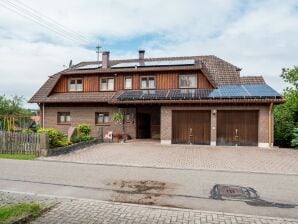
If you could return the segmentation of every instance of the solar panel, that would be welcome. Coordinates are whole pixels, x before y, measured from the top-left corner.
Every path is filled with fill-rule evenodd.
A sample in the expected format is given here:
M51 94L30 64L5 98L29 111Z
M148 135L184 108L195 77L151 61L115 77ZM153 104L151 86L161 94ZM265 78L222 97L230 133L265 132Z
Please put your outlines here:
M172 60L154 61L143 61L145 62L141 65L138 61L134 62L131 62L121 63L111 66L111 68L125 68L144 67L153 67L168 66L172 66L189 65L193 65L195 64L195 60L193 59L186 59L182 60Z
M182 65L193 65L195 64L195 60L193 59L185 59L183 60L172 60L156 61L145 61L143 66L145 67L158 66L174 66L179 65L177 66Z
M103 65L99 64L88 64L90 65L86 65L75 68L77 70L92 69L96 69L101 67Z
M111 68L128 68L133 67L131 68L137 67L139 66L139 62L129 62L125 63L121 63L111 66Z
M270 87L270 86L262 84L256 85L223 85L216 89L182 89L160 90L153 90L127 91L122 94L118 97L118 100L188 100L211 99L241 99L245 98L250 99L261 98L281 98L281 95Z
M267 85L258 84L260 85L243 85L243 89L244 88L249 92L252 97L263 97L261 96L274 97L279 96L281 95L269 86Z

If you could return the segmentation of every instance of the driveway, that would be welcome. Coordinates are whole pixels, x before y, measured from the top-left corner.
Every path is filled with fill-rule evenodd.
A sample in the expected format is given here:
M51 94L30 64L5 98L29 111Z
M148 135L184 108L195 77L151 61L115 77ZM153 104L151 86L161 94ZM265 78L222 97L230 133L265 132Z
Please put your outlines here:
M97 164L119 165L163 168L186 169L198 169L215 170L234 171L253 172L276 173L298 174L298 151L289 149L274 149L251 147L220 147L185 145L162 145L157 142L132 142L123 144L111 143L106 143L100 144L68 154L58 156L43 158L39 160L45 160L71 162Z

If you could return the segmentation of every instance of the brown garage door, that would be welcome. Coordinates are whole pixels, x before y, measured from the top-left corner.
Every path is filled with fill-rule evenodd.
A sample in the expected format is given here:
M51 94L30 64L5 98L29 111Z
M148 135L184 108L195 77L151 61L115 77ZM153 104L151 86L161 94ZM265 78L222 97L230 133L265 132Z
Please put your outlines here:
M172 143L175 144L210 144L210 111L173 111L172 116Z
M258 111L229 111L224 110L217 112L217 145L230 145L251 146L256 146L258 143Z

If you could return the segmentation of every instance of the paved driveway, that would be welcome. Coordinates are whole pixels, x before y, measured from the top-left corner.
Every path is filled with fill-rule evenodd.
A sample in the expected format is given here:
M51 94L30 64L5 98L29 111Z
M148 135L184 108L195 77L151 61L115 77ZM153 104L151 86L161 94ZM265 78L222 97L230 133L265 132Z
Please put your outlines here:
M39 158L43 160L48 160L72 162L99 164L124 165L131 166L158 167L167 168L190 169L224 170L235 171L257 172L274 173L285 173L298 174L298 151L287 149L269 149L253 147L220 147L177 145L162 145L156 142L132 142L123 144L111 143L105 143L97 145L78 151L64 155L44 158Z

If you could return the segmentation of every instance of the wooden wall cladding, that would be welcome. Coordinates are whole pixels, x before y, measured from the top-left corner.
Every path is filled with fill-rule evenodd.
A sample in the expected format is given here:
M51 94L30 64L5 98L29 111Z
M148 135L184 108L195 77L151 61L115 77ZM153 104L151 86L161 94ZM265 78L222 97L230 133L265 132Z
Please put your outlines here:
M56 85L53 90L53 92L57 93L61 93L69 91L68 90L68 78L66 77L61 77L57 84Z
M132 86L134 90L140 89L140 76L155 76L156 84L156 89L175 89L179 88L179 74L193 74L193 72L182 73L176 72L169 72L151 73L147 72L147 73L143 72L143 73L119 74L119 73L115 76L110 74L106 75L104 74L100 75L96 75L81 77L83 78L84 92L95 92L99 91L100 81L100 77L115 77L115 91L124 90L124 83L125 77L132 77ZM61 77L61 78L54 88L53 92L60 93L64 92L68 92L69 79L74 78L79 78L77 77ZM202 72L198 71L195 73L199 76L197 77L198 89L208 89L213 88L209 81Z
M83 84L84 82L84 89L83 87L84 92L95 92L99 91L99 76L86 76L88 77L84 77Z

